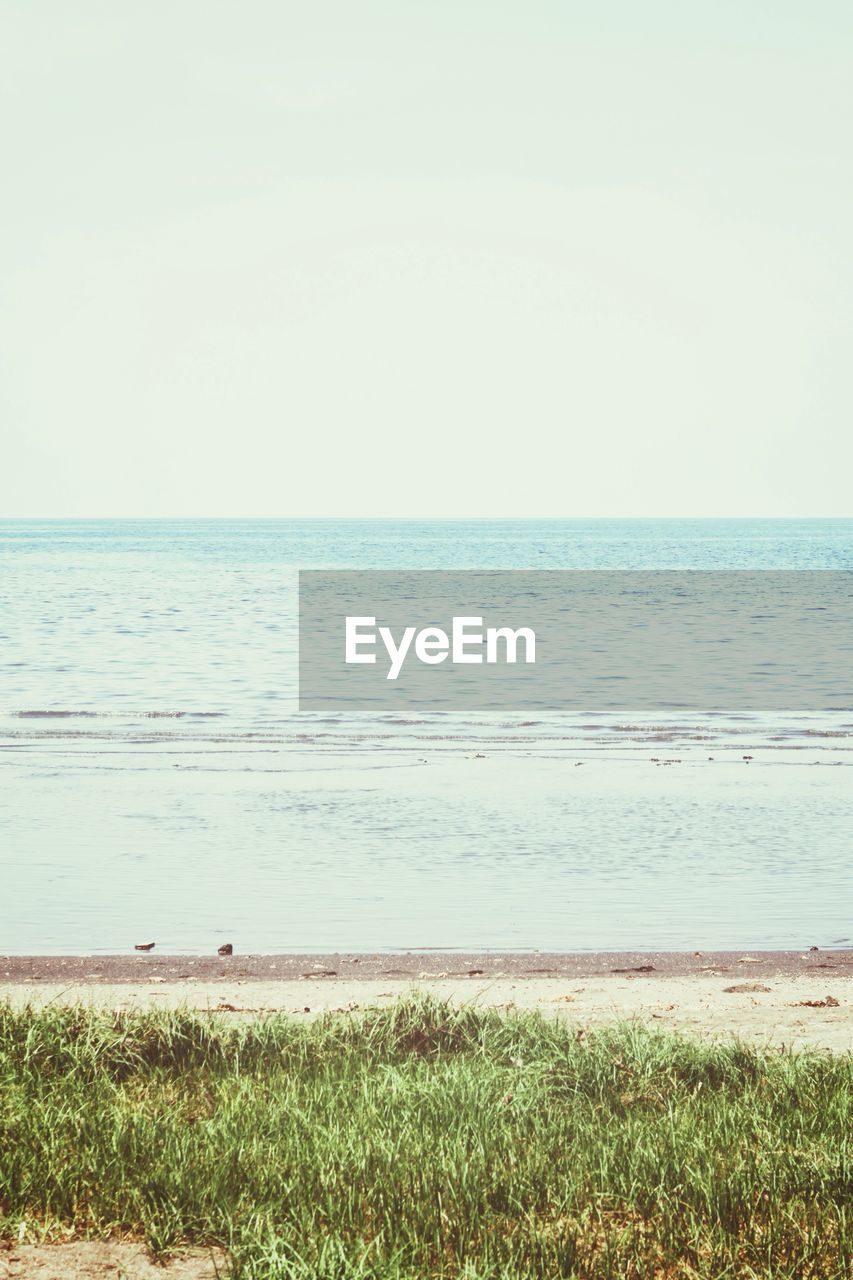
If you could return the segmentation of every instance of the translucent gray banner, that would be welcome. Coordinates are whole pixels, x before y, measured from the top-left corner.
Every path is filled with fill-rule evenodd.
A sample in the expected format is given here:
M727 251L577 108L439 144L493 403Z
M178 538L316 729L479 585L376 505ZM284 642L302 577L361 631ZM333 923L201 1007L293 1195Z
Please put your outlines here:
M649 711L676 708L708 712L845 710L853 708L853 571L429 571L304 571L300 573L300 709L315 711L374 710L378 712L489 710Z

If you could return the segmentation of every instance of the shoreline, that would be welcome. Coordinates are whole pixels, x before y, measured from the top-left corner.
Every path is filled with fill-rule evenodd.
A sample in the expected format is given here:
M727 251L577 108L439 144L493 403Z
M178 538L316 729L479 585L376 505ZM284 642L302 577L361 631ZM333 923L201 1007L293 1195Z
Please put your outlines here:
M289 954L235 954L230 957L158 954L154 951L119 955L0 955L0 985L68 981L90 985L137 983L155 978L166 981L294 981L312 978L368 980L384 978L417 979L506 978L525 980L546 977L580 979L617 975L645 978L652 974L671 977L737 972L745 965L754 976L798 977L803 975L853 977L853 948L779 951L714 951L464 952L424 949L393 953L324 952Z
M629 1022L657 1031L675 1032L704 1041L734 1039L760 1047L846 1054L853 1050L853 952L794 952L624 953L489 955L470 953L408 953L393 955L251 956L227 958L150 956L0 958L0 1003L19 1011L82 1006L109 1012L179 1011L244 1020L279 1015L311 1020L329 1014L346 1017L367 1009L387 1007L417 992L448 1003L489 1009L531 1011L587 1029Z

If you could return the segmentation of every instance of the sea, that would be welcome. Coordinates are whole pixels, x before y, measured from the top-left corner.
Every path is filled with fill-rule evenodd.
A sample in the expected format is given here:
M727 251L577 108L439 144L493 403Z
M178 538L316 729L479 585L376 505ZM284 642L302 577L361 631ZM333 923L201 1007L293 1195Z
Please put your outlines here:
M853 520L125 520L0 521L0 954L122 954L150 940L165 954L212 954L226 941L239 953L781 949L850 947L853 892L853 707L828 711L630 714L632 709L488 713L299 712L297 695L297 576L299 569L853 570Z

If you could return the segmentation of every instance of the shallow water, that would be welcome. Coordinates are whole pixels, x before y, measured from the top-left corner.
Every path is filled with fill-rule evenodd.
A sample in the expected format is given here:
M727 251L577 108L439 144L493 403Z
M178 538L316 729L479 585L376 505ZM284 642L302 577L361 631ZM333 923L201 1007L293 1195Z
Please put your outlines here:
M296 708L296 572L299 567L853 569L853 521L321 522L0 522L0 871L3 887L0 952L119 952L151 937L163 951L205 952L228 939L241 951L388 950L417 947L582 949L792 947L849 943L853 714L601 715L345 717L299 714Z

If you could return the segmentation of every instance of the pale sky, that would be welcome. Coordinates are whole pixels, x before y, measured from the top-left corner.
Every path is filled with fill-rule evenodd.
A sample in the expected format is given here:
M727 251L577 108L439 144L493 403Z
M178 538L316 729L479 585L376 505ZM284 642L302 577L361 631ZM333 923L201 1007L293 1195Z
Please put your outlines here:
M843 0L245 0L0 0L0 70L4 192L0 206L0 516L341 516L852 515L851 236L853 221L853 7Z

